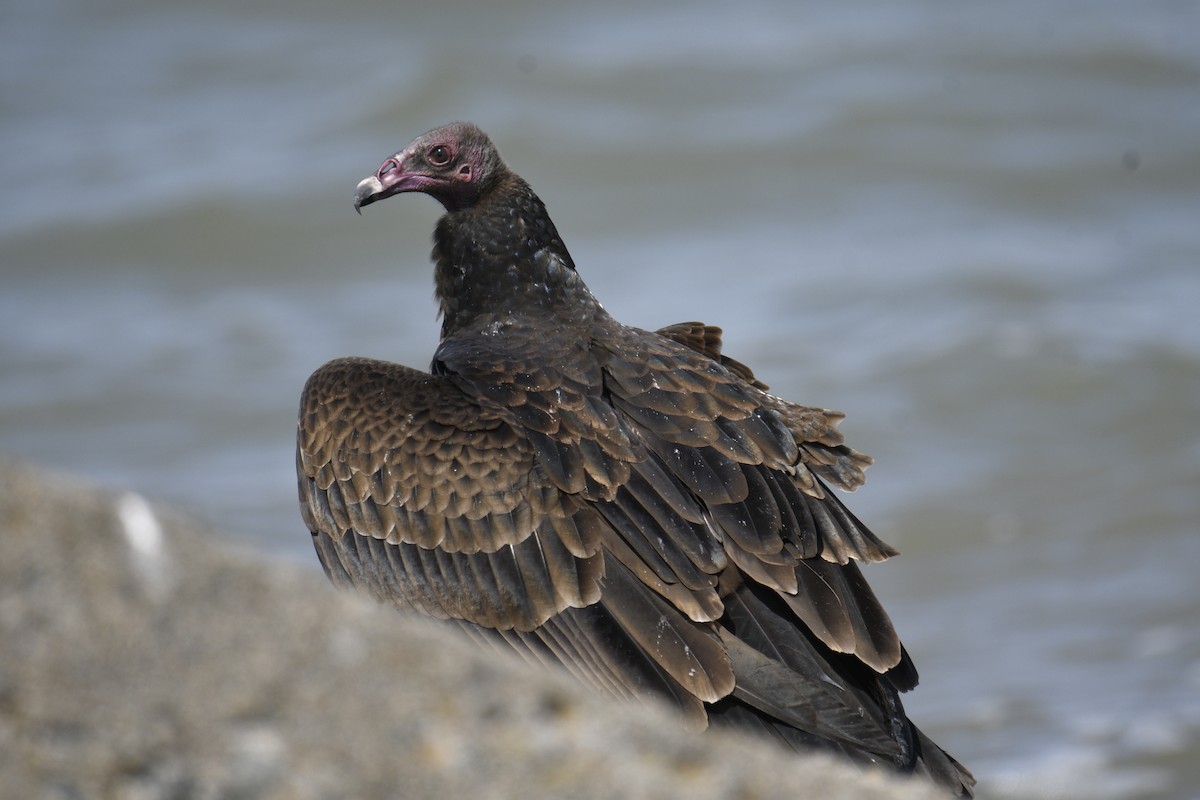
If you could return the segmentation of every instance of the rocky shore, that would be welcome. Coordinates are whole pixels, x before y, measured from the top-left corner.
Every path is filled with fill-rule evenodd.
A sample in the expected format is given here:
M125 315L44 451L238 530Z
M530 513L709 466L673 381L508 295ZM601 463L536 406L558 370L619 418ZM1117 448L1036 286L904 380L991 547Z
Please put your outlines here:
M75 479L0 459L0 795L16 798L469 798L842 798L936 798L927 786L817 758L798 758L760 741L720 733L688 734L661 708L628 708L462 640L457 632L334 592L315 567L308 570L232 544L210 528L132 493L101 490Z

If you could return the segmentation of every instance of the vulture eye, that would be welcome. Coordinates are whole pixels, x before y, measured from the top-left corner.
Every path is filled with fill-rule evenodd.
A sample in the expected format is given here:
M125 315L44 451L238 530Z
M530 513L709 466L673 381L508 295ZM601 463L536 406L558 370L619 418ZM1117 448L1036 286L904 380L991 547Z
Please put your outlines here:
M451 155L449 149L442 145L437 145L430 149L428 155L428 159L430 163L436 166L441 166L447 164L450 160Z

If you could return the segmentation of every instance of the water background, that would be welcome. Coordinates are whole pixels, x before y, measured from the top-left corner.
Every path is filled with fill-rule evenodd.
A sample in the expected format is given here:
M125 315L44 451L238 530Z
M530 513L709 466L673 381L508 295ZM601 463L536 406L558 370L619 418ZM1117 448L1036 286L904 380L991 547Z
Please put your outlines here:
M786 397L845 410L850 443L878 458L867 483L848 503L904 556L868 570L923 673L909 713L980 777L982 798L1200 798L1200 192L1200 6L1192 2L746 3L438 4L7 0L0 20L0 451L186 506L244 542L316 565L294 501L294 409L305 377L324 360L352 353L426 366L438 334L427 250L438 207L425 197L401 197L354 215L353 186L417 133L456 118L479 122L546 201L586 280L617 318L646 328L697 318L726 328L726 348Z

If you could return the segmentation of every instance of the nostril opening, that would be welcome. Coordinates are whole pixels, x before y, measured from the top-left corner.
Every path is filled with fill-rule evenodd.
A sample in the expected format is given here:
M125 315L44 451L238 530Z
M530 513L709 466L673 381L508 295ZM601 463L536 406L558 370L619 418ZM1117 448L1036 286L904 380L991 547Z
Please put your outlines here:
M388 159L380 168L378 172L378 177L382 177L388 173L399 168L398 162L394 159Z

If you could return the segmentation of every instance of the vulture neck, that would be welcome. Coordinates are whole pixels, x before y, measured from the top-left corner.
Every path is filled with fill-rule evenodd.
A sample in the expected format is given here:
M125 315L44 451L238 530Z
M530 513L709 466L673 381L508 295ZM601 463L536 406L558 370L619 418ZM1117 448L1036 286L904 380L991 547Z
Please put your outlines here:
M604 312L574 269L573 261L540 199L520 177L508 172L471 207L446 213L436 225L434 250L436 293L443 319L442 339L458 334L493 332L500 326L527 321L539 323L551 322L558 327L581 327Z

